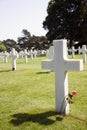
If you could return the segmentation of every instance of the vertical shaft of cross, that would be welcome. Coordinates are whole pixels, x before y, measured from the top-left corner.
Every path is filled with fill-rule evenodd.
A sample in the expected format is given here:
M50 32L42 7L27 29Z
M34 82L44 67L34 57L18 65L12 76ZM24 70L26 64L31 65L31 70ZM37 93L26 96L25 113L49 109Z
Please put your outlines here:
M54 63L55 78L55 93L56 103L55 101L56 105L56 112L60 113L64 113L68 114L69 112L69 104L67 100L66 101L68 94L68 74L65 68L65 60L64 62L65 58L67 61L67 51L66 53L67 48L66 44L66 40L62 40L64 41L60 40L59 42L55 40L53 43L54 47L54 57L55 65Z

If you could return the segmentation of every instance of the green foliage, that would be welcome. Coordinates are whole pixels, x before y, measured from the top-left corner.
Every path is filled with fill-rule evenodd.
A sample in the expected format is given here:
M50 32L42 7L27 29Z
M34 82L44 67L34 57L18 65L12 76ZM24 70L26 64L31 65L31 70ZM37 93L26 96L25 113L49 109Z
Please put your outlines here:
M17 43L15 40L11 39L7 39L2 41L2 45L0 42L0 51L8 50L6 51L10 52L12 48L15 48L18 52L25 49L30 49L28 50L32 49L36 49L43 50L41 49L45 50L49 48L50 44L45 36L34 36L36 35L31 36L30 32L26 29L23 29L22 32L22 36L20 37L18 37Z
M3 40L3 43L6 48L7 51L10 52L12 48L16 48L14 49L18 50L18 47L16 41L12 39L6 39L8 40Z
M54 77L54 73L48 70L42 70L41 67L41 60L46 59L46 57L36 57L38 58L31 60L30 58L28 63L26 65L23 60L23 59L19 58L17 61L17 70L15 71L11 71L11 63L10 58L7 64L3 63L0 59L0 130L56 130L86 130L87 126L87 64L84 64L84 70L80 72L81 71L70 71L69 74L69 91L76 90L77 92L77 96L73 98L73 102L70 106L70 115L66 116L57 114L55 111L55 97L54 99L55 94ZM78 56L75 58L80 58L83 56Z
M18 44L20 48L20 50L22 50L28 48L28 46L30 43L31 36L30 32L27 31L27 29L23 29L22 32L23 35L20 37L18 37Z
M6 51L6 48L2 42L0 40L0 52L5 51Z
M49 48L49 44L47 38L44 36L34 36L36 35L31 36L30 32L27 31L29 30L23 29L22 34L23 32L23 36L19 37L18 40L18 44L20 47L20 51L22 49L23 51L24 47L26 49L27 47L30 51L31 47L33 49L37 49L42 50L40 49L45 49Z
M87 41L87 32L85 27L87 26L87 0L51 0L48 5L47 11L48 15L46 17L44 22L43 23L43 27L48 30L47 36L48 40L53 41L51 40L57 39L61 39L65 38L69 40L70 40L70 46L72 46L72 41L84 41L84 36L85 38L86 43Z

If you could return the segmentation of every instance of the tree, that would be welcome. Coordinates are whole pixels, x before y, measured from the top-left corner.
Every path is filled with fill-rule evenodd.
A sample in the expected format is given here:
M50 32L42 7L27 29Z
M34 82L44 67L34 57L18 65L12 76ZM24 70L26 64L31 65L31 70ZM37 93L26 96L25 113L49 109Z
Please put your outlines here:
M14 49L18 50L18 45L17 47L16 41L15 41L12 39L6 39L8 40L3 40L3 43L6 48L7 51L10 52L12 48L16 48Z
M0 40L0 52L5 51L6 51L6 48L2 42Z
M87 14L79 29L79 30L78 36L79 42L80 45L85 44L87 44Z
M45 49L50 48L47 46L49 46L47 38L43 36L34 36L36 35L31 36L30 32L27 31L29 30L23 29L22 33L24 34L22 36L18 38L18 45L20 46L20 50L26 49L26 48L30 50L31 48L36 49Z
M27 29L23 29L22 32L23 35L22 36L18 38L18 45L20 46L20 50L22 50L28 48L28 47L30 43L31 36L30 31L29 33Z
M32 49L33 46L33 49L44 50L48 49L49 47L50 46L48 41L46 37L44 36L35 36L33 35L30 42L32 44L30 44Z
M72 46L73 42L73 41L77 41L77 40L79 41L85 37L86 40L87 42L87 30L86 32L86 36L85 36L84 31L85 26L87 26L87 0L51 0L48 5L47 12L48 14L45 19L43 23L44 30L45 29L49 30L48 31L46 35L48 39L51 43L54 39L60 39L65 38L69 40L70 42L70 47ZM80 33L81 30L83 30L82 32L82 36Z

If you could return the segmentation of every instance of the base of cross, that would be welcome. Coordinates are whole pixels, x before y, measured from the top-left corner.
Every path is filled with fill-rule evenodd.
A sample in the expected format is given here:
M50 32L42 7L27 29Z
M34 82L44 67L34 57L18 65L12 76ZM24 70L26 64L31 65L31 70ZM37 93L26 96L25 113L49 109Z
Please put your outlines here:
M14 68L12 68L12 71L17 70Z

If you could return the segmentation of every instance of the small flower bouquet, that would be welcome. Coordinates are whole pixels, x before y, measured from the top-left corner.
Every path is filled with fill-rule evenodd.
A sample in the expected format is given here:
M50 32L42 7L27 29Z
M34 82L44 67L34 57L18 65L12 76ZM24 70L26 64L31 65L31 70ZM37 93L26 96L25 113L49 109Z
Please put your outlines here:
M68 99L66 99L70 102L68 103L72 103L72 99L75 95L76 96L77 93L74 89L72 92L68 94Z

